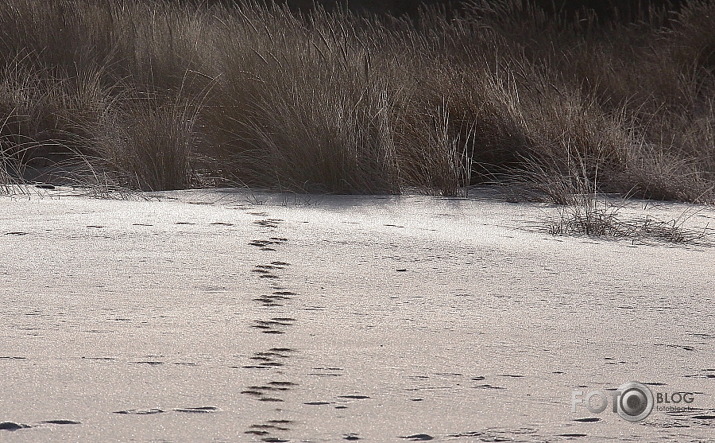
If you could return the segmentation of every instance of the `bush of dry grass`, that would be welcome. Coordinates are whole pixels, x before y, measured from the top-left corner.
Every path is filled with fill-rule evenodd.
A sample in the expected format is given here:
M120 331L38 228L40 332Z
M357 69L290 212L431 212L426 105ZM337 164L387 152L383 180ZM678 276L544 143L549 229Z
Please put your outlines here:
M449 195L464 193L467 186L482 181L526 181L545 198L566 203L584 181L598 183L598 191L652 198L705 202L713 201L715 180L715 61L715 2L693 0L675 16L659 10L644 11L641 22L604 24L589 15L554 16L521 0L471 0L449 15L438 9L425 9L414 18L355 14L340 8L299 13L272 3L246 1L234 6L207 5L200 2L59 0L47 5L28 0L8 0L0 15L0 111L3 157L23 164L42 151L43 139L72 147L97 169L115 176L118 182L140 189L169 189L207 184L206 176L255 186L317 192L366 193L398 193L410 190Z
M195 179L191 161L201 143L201 138L195 129L197 117L195 107L178 99L161 99L146 96L126 98L107 108L97 123L87 129L92 133L90 138L94 143L91 147L95 157L93 163L104 171L114 171L120 183L130 188L145 190L170 190L190 187Z
M706 230L699 231L687 228L685 224L690 216L685 212L677 218L669 220L662 220L650 217L632 218L620 215L621 207L605 199L601 199L595 194L581 194L574 197L572 204L560 208L558 216L548 223L548 232L553 235L585 236L617 240L628 240L634 242L662 242L682 244L712 245L711 240Z

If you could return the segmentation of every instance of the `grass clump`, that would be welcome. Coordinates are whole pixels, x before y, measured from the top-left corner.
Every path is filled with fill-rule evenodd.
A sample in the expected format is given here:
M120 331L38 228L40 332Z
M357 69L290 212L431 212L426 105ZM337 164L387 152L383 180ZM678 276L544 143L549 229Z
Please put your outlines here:
M528 0L470 0L451 10L423 8L418 15L397 17L352 12L345 8L295 10L282 3L246 1L223 5L212 2L58 0L48 6L31 0L9 0L0 13L0 109L3 182L22 177L18 171L79 158L99 176L133 189L158 190L231 183L293 191L348 193L400 193L411 190L441 195L464 195L469 185L493 181L528 184L535 197L566 204L580 194L580 180L599 184L594 191L668 200L711 203L715 198L715 39L715 2L692 0L677 13L650 8L632 21L602 22L585 10L575 14L549 13Z
M574 204L559 208L557 218L548 223L548 232L553 235L580 235L592 237L637 241L652 241L682 244L709 244L706 231L697 231L684 226L689 217L684 212L680 217L665 221L648 216L639 218L629 218L621 215L621 207L610 202L606 198L600 199L595 194L579 196Z
M95 124L88 129L94 144L87 149L93 151L94 159L89 162L101 167L103 171L113 171L119 182L129 188L145 190L170 190L187 188L194 184L197 178L192 168L192 158L199 149L202 140L196 129L197 119L195 107L188 103L162 100L150 97L133 97L123 99L108 107Z

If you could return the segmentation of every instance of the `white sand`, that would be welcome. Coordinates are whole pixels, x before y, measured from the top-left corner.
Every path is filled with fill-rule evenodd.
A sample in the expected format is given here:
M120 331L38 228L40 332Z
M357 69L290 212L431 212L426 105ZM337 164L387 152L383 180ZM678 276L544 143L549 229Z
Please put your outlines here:
M16 431L0 430L1 441L342 441L346 438L373 442L426 440L463 442L484 441L632 440L715 441L715 248L699 245L648 244L548 235L543 219L557 212L549 205L508 203L482 190L469 200L426 197L314 197L215 191L186 191L156 194L148 201L91 200L60 189L30 197L0 197L0 421L30 426ZM632 380L648 383L654 392L696 392L690 413L653 412L642 423L630 424L609 410L597 415L582 407L571 413L571 391L613 388ZM622 213L675 219L689 206L632 202ZM690 228L715 228L715 209L690 208ZM71 420L77 424L46 423L53 420Z

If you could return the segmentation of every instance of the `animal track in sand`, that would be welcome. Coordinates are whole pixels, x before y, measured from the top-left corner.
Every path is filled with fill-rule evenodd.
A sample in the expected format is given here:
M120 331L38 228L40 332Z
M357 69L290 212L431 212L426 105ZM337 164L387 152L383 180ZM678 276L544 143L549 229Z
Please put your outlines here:
M280 222L285 221L281 219L272 218L268 218L270 219L265 219L254 221L253 223L262 227L274 229L279 227Z
M274 245L279 243L277 243L269 240L265 240L255 239L250 242L249 241L249 245L258 247L262 249L275 250L275 249L267 247L270 245Z
M276 327L277 326L288 326L291 324L278 321L268 320L257 320L253 322L255 323L252 327L263 329Z
M532 435L537 433L536 429L532 428L521 428L511 429L491 428L485 431L470 431L453 434L449 434L448 437L453 438L468 438L472 439L475 438L479 441L499 442L504 441L515 441L513 435ZM517 439L517 441L522 441L522 439Z
M475 389L486 389L499 390L503 390L507 388L505 388L500 386L496 386L488 384L482 384L480 385L474 386Z
M709 369L702 369L700 374L689 374L683 376L686 378L698 378L715 379L715 369L711 368L707 368Z
M400 437L400 438L412 441L429 441L434 439L435 438L428 434L413 434L415 435L404 436Z
M271 386L272 387L277 387L281 390L285 390L291 388L289 387L293 387L298 386L298 384L293 382L285 381L272 381L267 384Z
M263 251L276 251L276 249L270 246L280 245L286 242L288 240L283 238L277 238L273 237L268 240L255 239L248 243L248 244L252 246L259 247Z
M664 346L670 348L682 349L686 351L695 351L695 348L691 346L684 345L674 344L656 343L655 346Z
M251 369L267 369L284 366L284 365L280 360L284 360L290 358L290 354L297 352L297 351L291 348L279 348L275 347L268 350L269 351L257 352L249 359L260 362L260 363L253 365L248 365L242 366L242 368ZM232 368L237 368L236 366L232 366Z
M287 419L273 419L264 421L262 424L252 424L245 433L264 437L261 441L289 441L270 436L272 432L280 432L289 431L291 426L295 421ZM243 392L254 396L258 396L257 400L267 402L282 402L283 400L278 398L265 396L263 392L275 390L275 386L251 386L252 390ZM271 382L274 383L288 384L292 386L296 384L289 382ZM282 389L288 390L289 388L283 387Z
M0 430L15 431L17 430L30 428L31 426L19 423L11 422L0 422Z
M688 335L699 338L704 339L715 339L715 335L706 333L690 333L686 335Z
M284 269L277 266L269 265L257 265L250 271L258 275L259 278L265 278L276 279L281 278L270 271Z
M275 397L277 393L290 391L293 386L297 386L297 383L287 382L271 382L267 384L260 386L255 385L247 387L245 390L241 391L241 394L249 395L257 398L258 401L265 401L282 402L283 399ZM275 385L274 383L280 383L279 385Z
M248 389L251 392L262 392L271 391L276 392L285 391L289 391L290 389L289 387L281 386L264 385L262 386L252 385L254 386L249 386Z
M281 403L285 401L280 394L291 390L298 384L290 381L267 381L262 384L246 386L240 393L253 398L255 401ZM274 369L283 367L286 360L296 351L292 348L282 347L273 347L266 351L254 353L250 358L255 364L243 365L243 369ZM290 430L286 425L293 422L289 420L269 420L261 424L253 424L244 433L259 436L263 442L278 442L289 441L271 435L272 432ZM286 329L297 321L294 317L276 316L268 319L255 319L249 326L260 331L265 334L284 334ZM278 307L297 294L273 282L267 285L273 290L273 294L263 294L252 300L260 303L265 307ZM251 272L263 279L268 279L276 281L281 277L277 274L291 264L284 261L275 260L267 264L255 265ZM263 251L275 251L278 246L288 242L288 238L277 236L272 236L265 239L255 239L249 242L249 245L256 247ZM263 219L253 222L263 228L277 229L282 219Z
M313 372L306 374L311 376L330 377L338 377L344 375L338 372L343 370L342 368L332 367L315 367L311 369L314 371L321 371L319 372Z
M284 306L278 302L291 299L289 297L281 296L277 295L262 295L252 300L260 302L266 307L277 307Z
M583 418L577 418L572 421L586 423L591 423L601 421L601 419L596 417L587 417Z
M246 365L242 366L242 368L247 369L269 369L275 367L280 367L284 366L284 364L279 362L275 362L271 361L272 362L267 362L256 365ZM233 367L231 368L235 368L237 367Z
M287 431L291 429L289 428L268 423L267 423L265 424L255 425L251 425L249 431L244 432L247 434L264 435L268 435L272 431Z
M271 348L268 350L272 352L289 353L293 353L298 351L292 348L280 347L273 347L275 348Z
M0 422L0 430L13 431L24 429L29 429L35 426L19 423L11 422ZM39 422L39 424L60 425L77 425L82 423L74 420L61 419L53 419Z
M203 413L201 414L210 413L214 413L218 411L218 408L213 406L206 406L202 407L177 408L173 410L177 412L190 413Z
M271 295L264 294L252 300L262 303L266 307L276 307L283 306L282 302L290 299L290 296L294 296L298 294L283 287L272 283L271 286L274 290ZM252 271L253 273L258 274L259 278L276 280L281 278L270 271L281 270L290 265L289 263L282 261L274 261L270 264L264 265L256 265ZM254 244L257 246L265 244L262 242ZM284 240L279 238L275 238L273 239Z
M273 361L274 358L287 358L288 356L279 353L273 352L256 352L253 357L249 357L254 360L269 361Z
M113 413L123 415L151 415L155 414L164 413L165 411L159 408L150 408L146 409L132 409L116 411Z
M290 326L296 321L294 318L286 317L274 317L269 320L255 320L253 325L251 325L252 328L261 329L263 333L280 334L285 332L280 328Z

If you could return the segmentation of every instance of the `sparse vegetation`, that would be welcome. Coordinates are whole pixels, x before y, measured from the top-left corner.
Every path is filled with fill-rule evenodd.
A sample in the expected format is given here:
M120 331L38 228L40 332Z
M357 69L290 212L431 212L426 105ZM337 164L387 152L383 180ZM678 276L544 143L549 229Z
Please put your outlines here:
M653 9L636 23L597 23L593 16L551 16L521 0L469 1L450 16L437 9L425 9L416 18L361 15L342 9L298 13L286 7L247 1L233 7L186 2L122 0L116 2L7 0L0 14L0 151L2 184L22 179L21 171L36 171L50 162L90 164L94 174L134 189L155 190L234 183L294 191L354 193L398 193L411 190L447 195L464 194L466 185L490 181L529 183L538 197L570 204L584 182L599 184L593 191L667 200L713 202L715 182L715 1L691 0L677 15ZM590 211L596 221L609 212Z
M643 242L651 241L684 244L693 244L710 245L710 240L707 229L701 231L690 229L684 225L690 216L684 212L680 217L669 220L660 220L649 216L634 218L621 215L621 207L611 202L606 198L599 198L596 194L580 195L572 204L558 208L558 217L550 221L548 228L549 233L553 235L580 235L584 236Z

